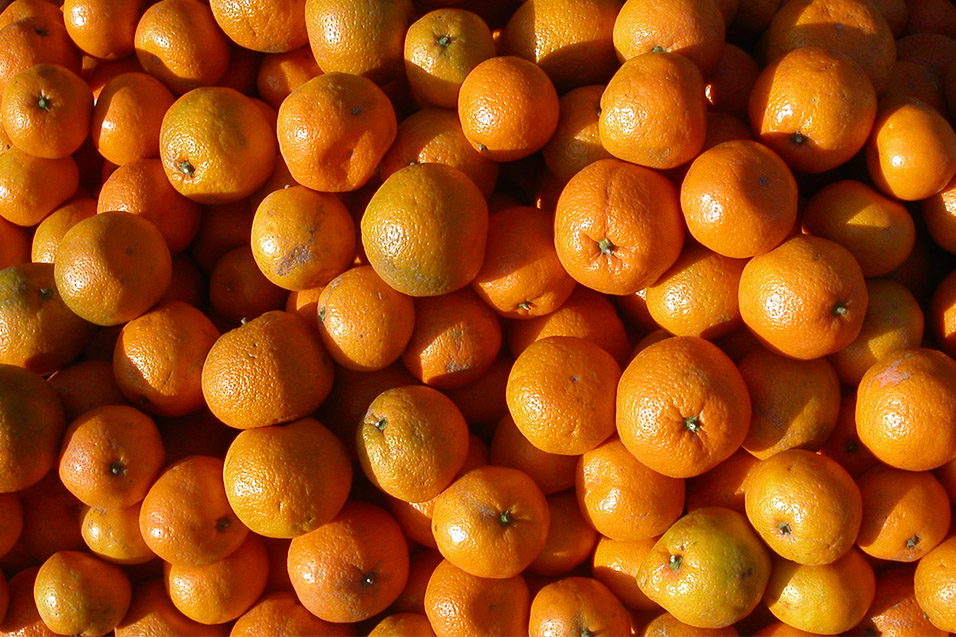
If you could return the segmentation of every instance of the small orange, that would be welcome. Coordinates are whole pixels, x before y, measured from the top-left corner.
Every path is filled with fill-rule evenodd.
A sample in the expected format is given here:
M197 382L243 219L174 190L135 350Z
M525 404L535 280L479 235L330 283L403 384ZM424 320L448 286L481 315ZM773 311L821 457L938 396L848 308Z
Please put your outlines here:
M366 78L325 69L326 73L310 79L299 86L284 99L278 109L277 132L279 148L292 176L300 184L321 192L342 192L356 190L369 180L397 134L397 123L394 108L380 88Z
M862 444L858 435L855 416L856 404L856 393L844 394L841 404L836 426L819 453L835 460L856 478L872 467L880 463L868 448Z
M299 318L284 311L270 311L222 335L211 348L203 364L202 375L203 395L210 410L227 425L240 429L272 425L301 418L313 412L329 393L333 379L332 364L322 346L318 334Z
M441 554L436 550L428 548L421 548L412 552L410 556L410 568L408 580L405 588L393 604L391 610L398 613L408 613L425 614L424 598L428 581L436 568L443 560Z
M620 369L610 354L598 346L582 338L562 336L555 336L536 341L527 347L516 360L509 375L506 392L509 411L518 429L537 448L548 453L575 456L594 449L614 433L614 390L620 377Z
M256 82L259 96L273 108L278 110L283 100L297 87L321 73L312 54L311 49L307 44L296 49L280 53L273 53L263 56L258 68Z
M751 403L743 377L731 360L710 342L697 337L672 337L651 345L635 356L624 371L618 384L616 418L617 430L623 443L635 458L655 471L676 478L692 477L710 470L736 451L745 437L751 420Z
M39 24L51 22L57 22L63 19L60 7L44 0L16 0L8 4L0 13L0 28L17 21L27 18L36 18Z
M462 288L469 284L481 267L486 245L488 221L487 205L480 191L463 172L450 166L432 163L408 166L391 175L376 191L369 202L361 221L361 237L369 262L382 279L397 291L413 296L439 296Z
M92 93L86 83L77 75L64 67L53 64L37 64L15 75L8 80L3 90L0 111L4 131L14 146L35 156L51 159L63 158L75 152L87 138L92 117L93 103Z
M614 438L579 457L576 473L575 489L581 510L588 522L602 535L618 541L638 541L659 535L681 516L685 500L685 480L660 474L638 461L618 439Z
M224 87L202 87L193 90L177 99L164 114L160 134L160 155L167 178L176 190L194 201L204 204L219 204L242 199L254 193L268 178L272 171L276 148L275 132L256 103L236 90Z
M199 228L187 251L206 275L212 272L219 259L229 251L242 246L249 247L254 210L250 209L247 199L234 203L202 207Z
M559 117L557 127L549 142L542 149L543 158L550 171L561 181L566 183L581 169L597 160L612 157L600 142L599 121L601 110L600 100L605 88L605 85L590 85L576 88L561 96L559 100Z
M34 261L43 261L43 259L31 259L31 236L27 229L16 225L5 219L0 217L0 252L0 264L2 268Z
M922 635L926 637L946 637L948 632L935 627L929 620L916 601L914 581L915 568L911 565L896 565L880 572L877 576L875 597L863 621L855 630L872 631L881 634L904 634Z
M422 386L407 386L387 390L377 396L371 403L356 431L356 443L358 458L363 470L373 484L388 495L409 502L421 502L434 498L451 484L465 461L468 450L468 427L460 412L451 400L435 389Z
M956 35L956 12L949 3L936 0L912 0L908 5L908 14L904 33L921 33L926 32L950 35Z
M375 272L371 266L366 265L352 268L335 277L319 294L315 304L318 331L329 354L336 363L356 371L372 371L388 367L400 357L412 336L415 323L415 308L412 299L388 286Z
M624 635L630 632L631 619L623 605L605 585L595 579L584 577L568 577L543 587L535 596L531 605L529 636L538 637L557 634L578 635L592 634Z
M386 609L398 596L406 584L409 568L409 554L406 541L396 520L381 508L359 501L349 501L333 520L306 534L293 538L288 555L288 568L295 592L302 604L313 614L324 620L339 623L349 623L367 619Z
M302 186L293 186L274 191L263 199L256 211L252 227L252 240L253 255L261 271L274 284L289 290L301 290L325 285L348 268L354 259L355 249L355 225L346 208L334 194L318 193Z
M628 60L614 73L601 98L599 123L600 137L606 150L619 159L656 169L675 168L693 159L702 149L706 132L706 106L703 75L695 64L678 53L649 51Z
M909 17L910 7L915 5L920 1L912 2L905 0L876 0L871 2L882 15L889 25L894 37L900 37L907 25Z
M956 409L956 361L939 351L925 348L916 348L898 351L874 364L864 375L858 387L856 414L857 429L861 441L879 460L893 467L911 471L926 471L943 465L956 457L956 421L953 414Z
M425 594L425 611L432 628L439 637L453 637L459 635L523 635L527 633L530 613L530 596L528 586L524 579L519 575L504 579L477 577L444 560L435 569L428 583Z
M156 557L145 543L139 525L141 502L124 508L104 509L85 507L80 515L81 533L87 546L97 557L106 561L122 565L142 564L148 562Z
M209 276L208 298L213 310L219 315L230 322L229 327L234 327L268 312L282 309L285 305L289 292L268 280L257 265L251 247L244 245L226 252L215 264Z
M47 159L36 157L13 147L0 155L0 217L19 226L34 226L76 194L79 183L79 170L74 158Z
M316 637L329 637L350 634L345 626L332 624L314 616L303 607L292 592L283 591L264 594L257 602L235 621L230 632L230 637L255 637L267 634L309 635Z
M308 43L304 11L305 0L287 0L267 4L253 3L233 3L220 0L213 0L209 5L218 26L233 42L246 49L268 53L278 53L296 49Z
M223 461L216 457L193 455L173 463L156 479L143 500L140 517L140 529L148 547L165 562L187 566L204 566L220 561L238 549L248 534L248 528L241 523L229 505L223 484Z
M163 115L174 102L173 94L157 79L147 74L136 72L117 75L104 86L97 97L91 124L91 138L98 152L107 160L120 166L135 160L159 156L160 133Z
M96 214L97 199L85 197L78 197L68 201L48 215L34 230L30 259L34 262L50 263L54 262L59 243L66 232L79 221ZM13 226L4 220L0 220L0 226ZM6 244L13 242L13 237L8 238L4 235ZM4 232L0 230L0 236Z
M929 234L935 243L948 252L956 254L956 173L954 176L940 192L922 200L921 204L922 216Z
M124 617L129 607L132 593L129 578L119 566L106 563L86 553L74 551L61 551L48 558L38 569L34 586L34 597L40 617L49 629L58 634L81 635L103 635L114 629Z
M464 135L472 145L486 157L499 162L513 161L527 157L544 147L556 129L559 112L558 96L553 83L539 66L522 58L513 56L491 57L480 63L470 71L461 85L457 105L458 113Z
M547 497L550 523L548 536L544 546L537 556L528 567L533 574L549 577L567 575L591 556L598 536L596 532L583 517L574 490L567 490Z
M418 101L427 105L445 108L456 108L461 84L474 67L495 55L495 46L490 28L479 15L461 8L449 7L433 10L423 15L408 27L404 40L404 68L412 93Z
M745 488L746 480L751 470L760 460L742 448L709 471L688 480L686 498L688 511L707 506L719 506L729 508L745 514Z
M924 614L936 628L950 632L956 631L956 607L952 602L954 589L956 589L956 570L953 565L956 558L956 536L951 536L918 562L914 578L915 597Z
M906 35L898 40L896 46L897 59L905 61L914 62L923 66L938 79L945 79L947 67L956 61L956 41L953 37L956 33L947 34L930 32L922 32Z
M65 0L63 4L63 18L66 29L71 39L82 52L100 59L115 60L125 58L134 53L136 27L144 8L143 0Z
M621 295L632 294L654 282L677 260L683 244L684 226L681 221L677 191L667 178L652 170L616 159L603 159L586 166L566 184L558 201L555 213L555 244L559 260L565 269L576 281L601 293Z
M554 454L543 451L532 444L516 426L509 413L502 418L495 428L490 447L490 459L492 464L521 470L534 480L546 496L574 487L575 471L578 460L576 456Z
M760 68L751 56L744 49L726 42L713 72L706 76L705 93L710 113L717 112L729 114L744 120L748 118L748 99L753 86L760 72ZM710 126L708 126L708 137L710 134Z
M591 575L606 586L627 608L639 611L655 611L661 607L650 599L639 589L637 578L642 562L659 538L653 537L641 540L623 542L601 536L598 540L593 552Z
M743 321L761 342L771 350L795 358L810 359L834 353L849 345L859 335L868 305L868 296L860 265L847 249L828 239L806 235L798 235L787 240L769 252L753 257L744 268L738 290L740 310Z
M177 609L169 598L162 579L151 579L137 585L132 594L132 599L128 612L115 630L116 637L134 637L145 634L161 636L206 637L220 636L225 637L228 633L225 627L204 625L188 618Z
M737 365L746 384L751 401L753 414L750 427L742 446L757 458L764 459L789 448L819 449L829 437L836 424L841 402L840 383L833 366L824 358L805 360L793 359L775 354L761 347L748 354Z
M67 422L71 422L89 410L99 406L129 404L116 383L111 361L102 360L81 360L60 370L48 378L48 383L58 395L62 403Z
M918 63L898 59L894 64L885 91L882 95L899 95L917 98L925 102L945 116L949 113L943 86L938 77L923 65Z
M24 569L10 577L8 585L9 591L9 601L4 618L0 623L0 631L12 635L20 634L29 635L36 635L46 637L56 635L43 622L38 612L34 597L34 584L38 567L32 566Z
M54 275L57 288L67 306L80 317L98 325L109 326L124 323L143 314L156 303L169 285L172 269L170 252L162 235L154 224L140 215L112 211L98 214L78 222L62 237L54 263Z
M432 517L432 530L439 550L445 559L472 575L497 579L511 578L525 569L542 549L546 541L550 522L549 509L544 495L531 478L519 470L504 467L486 466L474 469L455 481L436 499Z
M323 289L321 286L300 291L291 291L286 300L286 304L284 310L296 315L307 323L311 327L318 329L317 306L318 298Z
M745 504L747 516L755 530L774 552L789 560L811 566L829 564L845 555L853 546L860 528L863 508L860 490L847 471L832 459L803 449L788 449L762 460L748 474L745 485Z
M51 19L47 16L29 16L5 25L0 31L0 72L0 92L10 77L37 64L56 64L62 66L79 75L81 68L80 53L71 40L61 18L56 20Z
M956 133L947 120L934 109L918 99L905 97L892 96L880 101L879 111L866 145L865 155L868 172L876 187L884 193L897 199L916 200L928 198L942 191L956 172Z

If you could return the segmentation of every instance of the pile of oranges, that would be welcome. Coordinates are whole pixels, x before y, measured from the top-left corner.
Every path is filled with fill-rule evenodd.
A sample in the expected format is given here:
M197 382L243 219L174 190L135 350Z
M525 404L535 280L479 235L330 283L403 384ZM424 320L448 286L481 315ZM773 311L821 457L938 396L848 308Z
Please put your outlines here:
M944 635L956 631L956 6L947 0L0 0L0 635L751 635Z

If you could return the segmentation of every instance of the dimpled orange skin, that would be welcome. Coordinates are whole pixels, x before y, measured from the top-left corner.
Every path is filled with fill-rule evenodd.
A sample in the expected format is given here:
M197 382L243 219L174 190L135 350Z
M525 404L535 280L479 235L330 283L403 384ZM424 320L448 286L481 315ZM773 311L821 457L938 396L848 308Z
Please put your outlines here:
M917 565L914 581L915 596L918 603L935 627L950 632L956 632L956 565L956 536L951 536L922 558Z
M865 145L876 115L876 93L864 72L847 56L817 47L807 47L794 50L778 58L763 70L754 84L749 101L750 122L756 138L776 152L795 170L816 173L823 172L845 163Z
M562 266L578 282L599 292L618 295L632 294L655 282L677 259L683 246L684 230L677 191L667 179L655 171L616 159L605 159L593 163L584 168L571 179L562 192L555 211L555 246Z
M527 347L515 361L509 374L506 392L508 407L517 427L534 446L548 453L575 456L595 448L614 433L614 390L620 376L620 369L610 354L597 345L578 337L555 336L536 341Z
M694 64L679 54L663 52L649 52L628 60L617 71L608 83L600 102L599 132L602 143L607 151L619 159L656 169L674 168L691 160L700 152L706 137L706 105L703 76Z
M209 6L218 25L233 42L247 49L268 53L281 53L301 47L309 43L305 20L305 0L285 0L281 2L260 3L256 2L232 2L228 0L213 0Z
M738 293L741 316L744 322L763 344L773 351L795 358L810 359L834 353L849 344L859 335L868 305L868 295L860 266L849 251L831 240L799 234L771 251L752 258L743 269Z
M862 497L853 477L834 460L804 449L788 449L761 461L748 474L745 484L745 508L751 524L773 551L785 558L806 565L829 564L846 554L854 545L862 519Z
M457 107L464 135L475 148L491 159L501 162L514 161L528 156L539 150L547 143L557 127L559 112L558 95L551 81L541 68L525 59L512 56L501 56L482 61L468 74L461 86Z
M865 374L858 387L856 414L857 429L861 442L872 451L877 458L890 466L911 471L925 471L941 466L956 457L956 361L939 351L925 348L916 348L899 351L874 364Z
M897 199L912 201L928 198L942 191L956 173L956 135L951 124L937 111L918 99L892 96L880 101L880 108L865 148L866 163L869 174L877 188L886 194Z
M651 345L634 357L624 371L618 384L616 417L617 429L623 443L638 460L660 473L677 478L686 478L704 473L732 455L740 446L746 435L751 421L751 403L743 377L731 360L709 341L696 337L673 337Z

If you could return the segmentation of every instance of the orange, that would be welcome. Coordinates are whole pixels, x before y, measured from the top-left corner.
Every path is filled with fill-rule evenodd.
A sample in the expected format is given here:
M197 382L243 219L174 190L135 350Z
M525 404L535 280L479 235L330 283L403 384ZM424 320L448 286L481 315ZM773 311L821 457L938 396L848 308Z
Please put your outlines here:
M139 527L139 517L142 503L137 503L131 506L123 508L105 509L85 507L80 515L81 533L89 550L102 560L122 565L143 564L157 557L146 545Z
M282 2L262 3L232 3L221 0L213 0L209 5L218 26L233 42L246 49L268 53L279 53L296 49L308 43L304 11L306 0L286 0Z
M475 66L495 55L495 46L490 29L481 16L462 8L451 7L433 10L423 15L409 26L404 37L404 69L413 95L420 102L426 105L452 109L456 107L461 86L466 77Z
M356 444L359 462L372 484L391 496L407 502L422 502L434 498L450 485L465 461L468 450L468 427L460 412L451 400L435 389L422 386L405 386L384 391L373 400L356 431Z
M67 33L80 50L99 59L114 60L122 59L134 53L135 30L144 7L142 0L65 0L63 4L63 17Z
M305 18L309 43L318 66L326 73L345 73L365 77L382 86L397 77L402 69L404 36L414 12L411 0L398 0L393 2L381 3L374 0L305 0Z
M0 31L0 49L3 53L0 57L0 92L10 78L36 64L56 64L62 66L75 73L80 73L80 54L71 40L61 19L54 20L43 16L29 16L6 25Z
M119 75L125 73L144 73L143 69L135 55L130 55L117 60L103 60L90 56L84 55L82 59L81 76L87 83L93 92L95 102L107 83ZM37 0L43 2L46 0Z
M60 370L48 378L48 382L60 398L67 422L71 422L90 409L108 404L119 405L128 403L116 383L111 362L103 360L82 360Z
M31 237L26 228L18 226L0 217L0 254L0 267L7 267L31 261ZM41 259L32 259L36 261L41 261Z
M760 461L742 447L727 459L709 471L690 479L687 483L686 501L688 511L709 506L719 506L729 508L745 514L745 484L750 471Z
M9 590L9 601L6 614L0 623L0 630L6 635L35 635L45 637L55 635L43 622L38 612L34 597L33 588L38 566L31 566L24 569L10 577L8 586Z
M956 254L956 172L954 176L940 192L922 200L921 205L922 217L930 236L934 242L948 252Z
M298 601L293 593L284 591L264 594L257 602L235 621L230 635L236 637L255 637L268 634L294 634L311 635L315 637L347 634L347 627L340 625L334 625L317 618L306 610Z
M951 356L956 354L956 275L951 273L941 281L934 292L931 300L930 313L931 328L934 336L937 340L940 349ZM916 347L920 343L914 342L903 347Z
M488 237L483 265L472 283L474 289L493 309L506 318L527 318L549 314L561 307L575 288L575 282L564 270L555 251L552 215L532 207L513 207L490 215Z
M458 113L464 135L472 145L486 157L499 162L513 161L527 157L544 147L557 127L559 111L558 96L553 83L542 68L523 58L508 55L490 58L480 63L470 71L461 85L457 105Z
M115 633L117 637L132 637L144 634L157 635L157 637L190 636L198 637L220 635L225 636L229 632L223 627L202 625L188 618L177 609L167 595L162 579L152 579L137 585L133 592L131 604L126 615L116 628Z
M793 359L775 354L763 348L758 348L743 358L737 366L746 384L751 401L753 414L750 427L742 446L757 458L764 459L787 449L798 448L817 450L826 442L836 424L841 402L840 383L833 365L823 358L808 360Z
M435 569L428 583L425 594L425 612L433 630L440 637L450 637L467 634L482 635L523 635L527 633L530 613L530 596L528 586L524 579L519 575L503 579L495 579L473 576L444 559Z
M915 230L912 216L900 203L885 197L864 183L853 180L844 180L829 184L817 192L808 200L802 219L804 232L833 240L847 248L857 260L865 277L871 277L884 275L896 269L906 260L913 248L915 240Z
M490 447L490 459L492 464L521 470L533 479L546 496L574 487L575 471L578 460L576 456L554 454L543 451L532 444L516 426L509 413L496 424Z
M107 160L120 166L133 161L158 156L160 133L163 115L174 102L173 94L157 79L144 73L122 73L109 81L99 93L93 112L91 126L91 138L98 152Z
M829 564L845 555L853 546L860 528L862 516L862 502L860 490L849 474L835 460L803 449L789 449L764 459L749 472L744 486L747 517L756 531L774 552L789 560L811 566Z
M766 146L750 140L738 140L721 143L703 152L693 161L682 183L680 191L681 208L689 231L694 238L708 248L724 256L735 258L746 258L767 252L780 244L792 229L797 215L797 184L791 172L780 156Z
M292 313L305 321L311 327L318 329L317 306L318 298L323 289L321 286L300 291L291 291L286 300L285 311Z
M23 527L23 510L19 495L15 493L2 493L0 497L0 513L2 513L0 528L0 558L6 555L13 547L18 539Z
M446 164L457 168L466 174L486 197L492 194L499 171L498 164L473 148L464 135L457 113L453 110L426 107L409 116L399 124L396 138L382 159L380 171L383 180L402 168L411 164L438 163Z
M548 536L544 546L538 555L528 567L531 572L543 576L552 576L567 575L591 556L598 536L596 531L588 524L580 510L574 490L568 490L547 497L550 523Z
M891 31L895 37L899 37L906 27L909 17L910 7L915 6L919 1L913 2L906 0L871 0L871 2L884 18L890 27Z
M873 4L864 0L800 0L795 3L783 2L772 20L766 33L766 59L770 61L800 48L815 47L832 50L852 58L869 78L878 93L883 91L896 57L896 49L893 34L886 20Z
M908 3L908 19L905 26L905 33L921 33L926 32L950 35L956 35L956 10L948 3L935 0L913 0Z
M61 9L56 5L45 0L17 0L7 4L4 9L0 11L0 28L17 21L27 18L34 18L41 24L52 22L59 22L63 20Z
M120 567L106 563L86 553L71 551L61 551L48 558L38 569L34 586L34 596L40 616L48 628L57 634L84 635L101 635L107 633L117 626L126 614L131 600L131 587L129 579Z
M140 18L135 31L134 41L137 58L145 71L160 80L176 95L181 95L197 87L214 85L222 79L228 69L230 53L228 39L218 26L208 5L195 0L161 0L147 8Z
M647 0L626 0L614 23L613 40L618 59L625 61L650 51L663 51L682 55L696 65L704 76L710 75L717 65L723 50L725 35L725 22L718 3L711 0L669 0L654 2Z
M576 281L601 293L621 295L632 294L654 282L678 259L683 243L684 227L681 221L677 191L666 178L652 170L616 159L605 159L592 163L580 171L564 186L555 211L555 244L559 260L565 269Z
M163 468L164 450L158 429L150 417L134 408L120 405L111 405L92 409L73 421L65 432L59 460L59 476L64 486L87 506L105 509L128 507L142 500Z
M204 204L219 204L244 198L252 194L268 179L273 167L272 159L276 154L276 143L273 129L254 102L237 91L226 87L202 87L191 91L176 100L163 117L160 135L160 155L167 178L179 192L194 201Z
M654 611L660 608L658 604L648 599L638 586L637 577L643 560L657 541L658 537L652 537L642 540L622 542L601 536L598 540L593 552L591 573L594 578L604 584L626 607L639 611Z
M160 432L166 448L167 466L193 455L203 455L221 458L226 454L229 445L237 432L226 426L213 416L206 408L188 415L175 418L163 419L159 420Z
M856 630L874 631L880 634L917 634L929 637L945 637L949 633L933 626L918 604L915 596L914 581L915 567L899 565L890 567L877 575L875 597L863 621Z
M594 449L614 433L614 391L620 377L620 369L611 355L597 345L578 337L556 336L536 341L527 347L516 360L510 372L506 389L508 408L517 428L537 448L548 453L575 456Z
M130 401L146 411L162 416L180 416L197 410L205 405L202 392L201 375L203 363L209 351L220 335L210 320L195 307L179 301L174 301L158 307L124 325L117 340L113 358L113 369L119 388Z
M576 88L561 96L559 100L559 117L557 127L549 142L542 148L543 158L550 171L562 182L567 182L581 169L597 160L612 157L601 143L599 128L599 119L601 111L600 99L604 91L604 85L590 85Z
M329 354L337 364L356 371L372 371L385 368L395 362L405 349L412 336L415 323L415 308L411 299L388 286L375 272L371 266L364 265L352 268L335 277L320 293L315 303L318 331Z
M119 325L145 313L159 300L170 282L172 269L170 253L163 236L154 224L142 216L123 212L104 212L79 221L61 238L54 264L54 275L57 288L67 306L80 317L95 324L104 326Z
M864 375L858 387L856 414L857 431L861 441L880 460L890 466L910 471L925 471L941 466L956 457L956 422L953 415L956 401L956 361L937 350L917 348L898 351L874 364Z
M0 270L0 362L20 366L40 374L48 374L64 367L77 358L93 337L94 327L69 310L58 293L54 280L53 265L48 263L25 263Z
M915 62L897 60L894 64L884 95L902 95L920 99L928 104L945 116L949 111L940 81L935 75L924 66Z
M198 231L189 247L189 253L207 276L223 255L235 248L244 246L249 247L254 210L250 209L246 200L242 200L229 204L203 207Z
M851 549L847 554L832 563L814 566L801 565L775 556L764 600L773 615L794 628L817 634L838 634L851 629L863 619L875 595L875 578L871 566L857 549Z
M600 534L617 541L636 541L658 536L682 515L685 499L685 483L683 479L669 477L654 471L637 460L618 439L614 438L591 451L582 454L579 458L575 476L575 487L579 505L586 519Z
M913 33L899 39L896 46L897 56L899 60L914 62L923 66L937 78L941 79L945 78L947 68L956 58L956 39L950 36L955 34L945 35L941 33L922 32L924 33Z
M207 404L214 415L228 425L240 429L272 425L297 419L309 414L317 408L329 393L332 383L332 365L323 348L319 336L300 319L284 311L270 311L222 335L210 349L202 368L202 391Z
M643 637L668 637L674 635L680 635L684 637L735 637L740 634L732 625L722 628L700 628L682 622L669 613L664 612L651 619L639 634Z
M915 98L893 96L881 101L879 112L866 145L865 155L868 172L876 187L884 193L897 199L916 200L928 198L942 191L956 172L956 134L948 121L933 108Z
M230 507L223 486L223 461L216 457L193 455L178 461L167 467L150 488L142 504L140 519L140 529L148 547L165 562L187 566L204 566L220 561L238 549L248 534L248 528L241 523Z
M517 575L529 565L545 545L550 522L549 511L545 497L540 489L528 475L516 469L491 466L484 466L470 471L450 485L436 498L432 516L432 530L438 549L445 559L472 575L497 579L506 579Z
M34 231L30 255L30 259L34 262L50 263L54 262L59 243L66 232L80 220L93 216L96 212L97 199L85 197L78 197L68 201L51 213L38 224ZM0 227L13 226L4 220L0 220ZM13 237L5 238L6 243L13 243Z
M731 360L714 345L698 337L672 337L649 346L634 357L624 371L618 384L616 422L621 441L637 459L655 471L676 478L686 478L702 474L726 459L737 450L746 435L751 418L751 405L744 379Z
M498 317L469 287L441 296L415 298L414 309L415 319L411 337L401 359L408 371L421 382L436 388L445 389L462 387L478 378L491 366L499 352L502 339Z
M610 354L619 364L625 362L631 348L623 323L606 296L578 284L562 306L550 314L525 320L511 322L507 331L508 344L514 357L520 355L532 342L551 336L576 336L597 344Z
M436 567L443 561L440 553L436 550L428 548L421 548L412 552L410 556L410 568L408 580L405 588L390 608L397 613L408 613L423 614L425 610L424 601L425 591L429 580Z
M737 298L737 291L740 275L746 262L742 259L734 259L713 252L697 244L689 244L684 249L680 257L656 282L645 289L647 308L650 315L656 323L676 336L696 336L710 340L731 332L741 324Z
M282 309L285 305L289 292L277 286L268 280L257 265L251 247L245 245L226 252L216 263L209 276L209 302L215 312L229 321L228 326L233 327L268 312Z
M558 634L577 635L597 635L601 634L616 635L630 634L631 620L623 605L605 585L594 579L585 577L568 577L543 587L535 596L531 605L529 635L533 637Z
M436 296L455 291L468 285L480 270L486 246L488 222L487 205L480 191L463 172L450 166L431 163L408 166L390 175L375 192L369 202L361 221L361 240L369 262L381 278L397 291L413 296Z
M772 351L796 358L810 359L834 353L849 345L860 333L868 303L867 291L859 264L847 249L828 239L798 234L768 252L752 258L743 269L738 292L740 310L743 321L759 340Z
M176 190L166 178L161 160L154 158L133 160L117 168L102 184L97 201L97 212L122 211L141 216L153 222L163 235L172 256L181 253L190 243L197 233L201 215L199 205Z
M599 128L601 141L606 150L619 159L656 169L674 168L692 160L700 151L704 142L706 130L706 106L703 75L695 64L678 53L651 50L628 60L617 70L608 83L600 102Z
M949 497L940 482L929 472L911 472L884 466L876 466L856 479L863 498L863 518L857 542L860 549L872 557L902 562L915 562L938 545L946 536L949 530L951 517Z
M73 158L48 159L36 157L13 147L0 156L0 217L19 226L34 226L76 194L79 183L79 170Z
M876 115L876 93L863 70L851 58L838 52L814 46L807 46L784 53L764 68L754 84L749 100L750 121L756 139L778 153L792 169L803 172L819 173L832 169L846 162L865 145ZM800 0L790 6L796 8L816 0Z
M53 64L37 64L11 77L3 89L0 113L4 130L13 145L23 151L39 157L57 159L70 155L80 147L89 134L93 105L92 93L86 83L77 75L64 67Z
M744 120L748 118L748 99L753 86L760 73L760 68L751 56L743 49L727 42L723 47L717 63L712 72L706 76L705 93L710 113L717 112L729 114ZM710 136L710 126L708 126L708 136Z
M83 551L85 547L80 528L79 519L83 506L60 482L55 471L50 471L43 480L20 492L23 511L23 525L18 546L11 551L11 558L19 552L27 558L27 564L40 564L58 551L67 550Z
M956 587L956 570L953 565L956 554L956 537L951 536L922 558L917 565L914 580L915 594L916 600L924 614L936 628L950 632L956 631L956 607L952 605L953 592Z
M870 450L862 444L858 436L855 417L856 402L856 393L851 393L843 396L835 428L819 453L835 460L842 466L855 478L879 463Z
M894 352L920 346L924 332L923 313L915 297L901 283L885 278L866 279L867 294L869 301L866 314L858 337L843 349L828 356L843 384L854 386L858 384L867 370L874 364Z
M280 53L273 53L263 56L258 68L256 82L259 96L274 109L278 109L285 98L296 88L305 82L321 73L314 59L311 49L307 44L296 49Z
M370 618L387 608L398 596L406 584L409 568L409 554L406 541L396 520L381 508L357 500L347 503L337 517L313 531L293 539L289 550L288 568L296 595L307 610L327 622L350 623Z
M637 583L650 600L658 603L680 621L700 628L720 628L728 626L748 615L758 605L771 573L770 554L742 515L735 511L720 507L707 507L690 512L672 525L649 551L637 575Z
M353 260L355 251L355 226L346 208L334 194L317 193L300 185L273 191L263 199L254 216L252 230L253 255L259 268L272 283L288 290L301 290L324 285L346 270Z
M208 295L208 283L204 275L191 257L186 254L179 254L172 258L172 272L170 284L163 296L159 299L158 304L162 304L174 301L186 303L195 307L205 307Z
M323 69L327 72L302 83L283 100L278 110L277 131L279 148L293 178L302 185L322 192L340 192L356 190L368 181L396 136L397 124L394 109L385 94L372 81L360 76Z
M62 406L57 395L38 374L14 365L0 364L0 450L0 494L18 491L36 483L56 464L59 445L66 427Z
M432 630L427 618L424 614L412 613L397 613L384 618L368 633L370 637L386 637L390 636L399 637L406 635L420 635L424 637L429 637L435 634Z
M513 55L533 62L546 72L558 90L563 93L577 87L607 81L617 67L613 37L616 17L621 9L621 0L528 0L520 5L513 13L502 33L501 47L505 55Z

